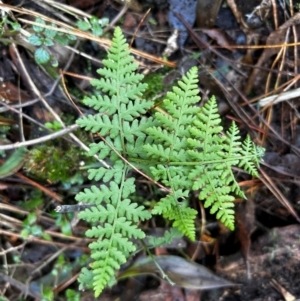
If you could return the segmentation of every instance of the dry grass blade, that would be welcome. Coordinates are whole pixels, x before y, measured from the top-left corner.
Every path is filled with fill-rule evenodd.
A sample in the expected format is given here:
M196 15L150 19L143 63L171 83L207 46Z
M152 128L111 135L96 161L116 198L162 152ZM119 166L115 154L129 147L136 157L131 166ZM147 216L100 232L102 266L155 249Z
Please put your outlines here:
M264 184L280 202L290 213L299 223L300 221L300 219L297 213L294 209L293 207L283 194L280 191L273 181L268 175L262 168L259 168L260 173L261 175L261 179Z
M37 24L36 22L21 18L18 18L18 20L24 22L22 23L33 25L37 25L41 27L51 29L60 32L68 34L72 34L78 37L90 40L99 43L103 48L108 49L111 45L111 41L105 38L97 37L94 35L80 30L74 27L48 17L36 12L22 8L18 8L8 5L0 3L0 8L6 11L9 10L14 11L19 13L41 18L46 21L56 24L60 28L53 28L48 25ZM132 48L131 52L136 55L149 60L156 63L174 68L176 65L176 63L168 61L158 57Z

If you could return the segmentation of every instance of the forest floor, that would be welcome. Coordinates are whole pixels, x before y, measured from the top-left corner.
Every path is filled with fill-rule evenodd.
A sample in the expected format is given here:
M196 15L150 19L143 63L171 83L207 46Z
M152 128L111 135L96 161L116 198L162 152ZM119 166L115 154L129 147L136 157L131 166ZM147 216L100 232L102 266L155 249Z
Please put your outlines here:
M195 300L216 301L291 301L300 299L299 275L300 271L300 172L299 77L300 59L299 42L300 5L291 1L260 0L194 1L131 0L127 2L114 0L64 1L11 0L0 3L2 18L0 29L0 277L0 301L39 300L166 300L189 301ZM95 163L93 158L87 156L84 146L92 142L92 137L75 128L70 136L50 137L56 131L63 133L64 126L72 127L79 116L90 112L81 100L92 91L90 80L95 78L110 45L115 25L121 27L148 86L146 97L159 104L172 85L193 66L198 66L201 104L215 94L222 120L226 128L234 119L244 137L249 134L255 143L264 147L266 152L259 169L260 178L254 179L236 170L237 181L247 196L247 201L235 200L236 230L230 232L194 198L191 202L199 212L197 227L202 228L195 243L183 238L171 246L154 249L153 254L183 255L208 268L221 278L237 284L233 287L196 290L175 286L151 276L142 275L120 281L96 298L90 290L79 292L77 279L80 268L88 264L88 242L84 235L88 225L77 219L77 212L60 213L54 212L58 205L76 205L75 194L92 184L87 179L87 168ZM159 194L146 179L139 179L136 184L139 197L151 204ZM38 27L36 21L47 25L55 23L57 32L45 32ZM149 231L157 233L167 229L167 223L156 229L156 220L149 223ZM14 149L21 140L27 148L26 153ZM179 39L171 39L175 27L181 32ZM74 26L80 29L69 35Z

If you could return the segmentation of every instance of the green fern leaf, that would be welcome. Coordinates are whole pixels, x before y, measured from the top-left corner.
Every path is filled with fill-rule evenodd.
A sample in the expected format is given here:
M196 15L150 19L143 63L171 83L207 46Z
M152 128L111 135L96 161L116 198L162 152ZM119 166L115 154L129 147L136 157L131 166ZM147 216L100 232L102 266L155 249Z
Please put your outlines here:
M101 113L105 113L109 115L113 115L117 112L118 98L113 95L110 99L107 95L101 96L103 95L92 95L91 97L87 97L83 100L84 104L85 104L90 107L93 108Z
M242 146L241 154L243 157L238 166L244 169L250 174L256 177L258 177L257 168L256 170L257 160L257 152L256 148L254 144L251 140L249 136L247 136Z
M164 148L164 146L159 144L158 145L152 144L154 145L146 144L143 148L146 153L148 154L149 158L153 158L158 160L159 161L164 162L169 161L169 158L171 150L170 148Z
M111 197L112 193L112 192L107 186L103 185L100 186L100 189L97 187L93 185L90 189L85 187L84 192L82 192L78 193L75 198L78 202L82 202L90 204L100 204L103 200L104 198Z
M111 181L109 190L104 184L100 186L101 190L93 186L91 190L87 189L83 192L77 195L78 199L93 201L98 206L92 206L79 213L79 217L87 221L101 223L97 226L94 226L86 232L87 237L96 238L99 240L90 244L91 252L91 257L96 260L92 265L93 276L93 285L96 295L100 293L114 275L115 269L119 269L120 265L124 263L129 255L136 250L136 246L129 240L130 238L141 239L145 237L145 233L134 224L138 221L142 221L150 218L151 216L149 212L145 210L143 206L138 206L126 198L135 190L133 177L124 181L124 177L127 172L127 168L123 165L122 177L119 184L115 182ZM94 193L98 193L98 198L96 199ZM104 198L106 205L101 204ZM103 196L98 192L103 191Z
M178 201L179 198L186 197L188 196L188 191L183 192L184 191L176 191L177 195L171 195L173 194L168 195L160 200L156 205L152 211L152 214L160 214L165 218L169 220L173 221L172 226L177 229L182 233L192 240L196 239L195 238L195 231L194 220L197 214L197 211L193 209L188 207L182 202Z
M98 143L94 143L90 144L90 149L88 153L89 156L93 156L97 154L100 159L104 159L110 154L111 150L111 148L106 144L102 141Z
M194 127L191 127L190 131L193 138L189 138L188 141L191 149L187 151L193 160L196 160L200 163L194 167L189 174L189 179L194 181L193 186L193 190L200 190L199 199L204 201L204 207L211 207L210 213L217 213L217 217L228 227L233 229L234 221L234 211L230 209L233 205L234 197L229 194L234 191L241 196L240 190L235 180L231 169L233 165L239 162L238 158L240 149L239 142L236 142L237 128L233 127L229 132L229 137L220 134L223 129L220 125L221 121L217 109L216 99L212 97L201 109L201 111L198 115L198 119L194 121Z
M110 169L105 169L107 168L102 167L95 169L89 169L88 172L89 175L88 176L89 180L94 180L98 181L102 179L103 179L104 182L108 182L113 179L114 179L115 182L120 183L121 179L122 169L123 171L124 166L123 162L119 160L115 162L114 168Z
M84 267L83 267L80 274L78 279L79 285L79 289L82 290L86 289L87 288L93 288L93 275L92 271Z
M95 261L91 264L92 280L95 295L98 296L104 288L114 277L115 270L119 269L121 264L125 263L128 256L136 250L136 246L131 242L129 238L141 239L146 236L134 223L150 218L151 214L143 207L131 202L128 196L135 191L134 178L124 179L129 170L120 160L115 151L126 155L128 145L136 143L135 138L138 137L143 142L146 136L141 129L154 123L144 120L135 120L152 107L152 102L141 100L141 96L147 85L141 83L142 76L135 73L138 66L133 61L133 57L129 55L129 50L121 31L117 27L107 59L103 60L104 68L97 71L102 77L91 81L92 85L108 95L101 95L84 98L84 102L98 111L102 115L91 115L81 118L76 122L82 127L106 138L105 142L94 143L90 145L90 155L98 155L100 159L105 159L109 156L113 163L112 168L107 170L102 167L89 170L89 178L99 181L109 182L109 187L101 184L98 189L95 185L76 196L77 200L95 205L78 214L80 218L93 223L100 223L87 231L86 236L98 239L89 245L91 249L91 256ZM86 281L91 278L91 273L85 269L79 279L84 287Z
M146 245L150 248L159 247L159 246L171 244L171 242L175 239L181 238L183 235L181 232L174 228L170 228L170 230L165 232L163 237L159 237L153 236L148 235L146 239Z

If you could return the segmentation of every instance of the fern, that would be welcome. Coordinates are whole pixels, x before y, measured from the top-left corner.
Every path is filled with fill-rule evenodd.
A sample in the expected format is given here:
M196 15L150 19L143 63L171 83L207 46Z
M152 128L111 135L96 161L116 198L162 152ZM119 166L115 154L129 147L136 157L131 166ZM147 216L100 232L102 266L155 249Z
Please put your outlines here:
M224 135L214 96L201 109L199 105L198 72L196 67L192 68L173 90L168 93L160 111L149 117L145 114L153 107L153 103L142 98L146 85L141 83L142 76L136 73L138 66L133 59L120 29L116 28L107 60L103 60L104 67L98 70L100 78L90 82L99 92L92 96L84 99L85 104L95 109L99 113L81 118L76 122L84 129L100 135L103 140L91 144L89 153L109 162L111 169L101 168L89 170L89 180L101 181L100 186L92 186L77 195L75 200L92 205L79 214L80 218L94 224L85 234L96 240L90 244L92 262L89 269L84 267L79 278L81 288L92 287L97 297L107 285L113 282L115 273L131 254L136 251L137 246L133 243L134 239L144 239L145 233L136 226L139 222L150 219L153 214L158 214L171 221L174 228L192 240L196 239L194 221L198 211L189 207L188 200L190 191L199 191L199 198L230 229L234 229L234 195L245 197L234 177L231 167L238 166L254 176L258 176L257 167L263 155L263 149L255 145L248 136L242 144L237 127L234 123ZM151 213L143 207L131 201L130 196L135 193L134 177L129 177L133 165L172 191L156 204Z
M100 95L85 98L84 103L99 111L99 115L91 115L81 118L77 122L81 127L106 137L106 142L95 143L91 145L90 155L98 154L101 159L105 159L109 156L113 163L112 168L107 170L102 167L89 170L89 179L102 180L110 183L108 188L105 184L99 187L93 186L75 196L78 201L95 205L80 213L79 217L96 225L86 232L87 236L97 240L90 244L91 258L95 261L90 265L91 271L85 268L79 278L82 288L86 286L93 287L97 297L107 284L111 282L114 277L114 271L119 269L121 264L125 263L129 255L136 250L136 246L129 239L141 239L145 237L144 232L136 227L136 223L150 218L150 213L143 207L131 202L129 196L135 191L134 178L126 178L130 168L124 164L115 153L115 150L122 154L127 153L126 148L134 143L135 138L146 136L139 127L145 127L146 121L138 123L133 119L145 113L152 106L152 102L142 101L140 97L147 86L140 83L142 76L133 72L139 67L129 54L129 50L120 29L116 29L115 34L107 60L102 61L105 67L97 71L101 75L101 79L92 81L92 85L108 94L104 96ZM132 133L127 136L128 132Z

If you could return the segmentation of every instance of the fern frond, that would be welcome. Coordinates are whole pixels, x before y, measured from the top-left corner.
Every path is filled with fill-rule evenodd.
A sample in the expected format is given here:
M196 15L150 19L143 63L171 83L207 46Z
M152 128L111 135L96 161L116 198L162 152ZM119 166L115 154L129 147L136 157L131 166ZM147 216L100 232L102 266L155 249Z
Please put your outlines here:
M195 239L195 226L194 221L197 215L197 211L193 208L180 206L180 207L177 206L173 208L173 213L172 217L171 215L165 217L170 220L174 220L172 226L177 229L182 233L187 236L190 240L194 241Z
M134 100L136 101L130 101L126 104L122 103L120 109L120 117L124 120L128 121L132 121L135 119L134 118L138 117L143 114L145 114L152 104L152 102L150 106L149 102L138 100Z
M108 113L106 114L112 115L116 112L117 108L117 98L113 96L110 99L107 95L101 96L103 95L96 95L98 96L93 95L90 97L85 97L83 101L86 105L100 112L101 113Z
M87 288L93 288L93 275L92 271L88 269L85 267L83 267L80 274L79 275L78 281L79 283L79 289L81 290L85 290Z
M178 82L179 87L174 87L172 92L168 92L163 104L166 113L156 112L155 118L159 125L150 128L145 132L151 137L153 142L144 146L145 151L149 157L155 159L159 162L165 162L170 167L174 165L170 162L175 162L179 168L176 170L182 170L181 176L188 174L190 167L186 166L180 166L182 161L183 164L190 159L186 151L185 151L188 145L187 140L190 136L189 129L191 121L196 114L200 109L196 106L192 106L200 100L198 93L198 72L196 67L194 67L182 79L179 84ZM158 173L154 176L158 181L159 179ZM171 176L174 177L175 173Z
M233 199L227 196L226 195L226 199L229 198L228 202L223 199L221 202L215 202L214 206L213 206L210 211L213 215L216 211L217 213L216 218L218 219L230 229L233 230L235 227L234 223L235 219L234 210L232 209L234 206Z
M171 187L174 193L181 189L187 189L200 190L199 199L205 200L205 207L212 207L211 211L215 213L232 230L234 218L234 213L231 208L234 197L229 194L233 193L244 196L233 176L232 167L238 164L241 149L237 127L233 125L227 136L221 134L223 130L216 101L214 96L200 109L193 104L198 103L197 69L193 67L173 91L167 94L167 98L163 103L166 113L157 112L155 117L159 125L150 128L145 132L153 139L153 143L144 145L144 149L150 159L157 159L157 164L149 168L156 181L162 181L164 185ZM174 221L172 225L184 229L182 215L178 214L176 197L165 197L157 204L152 213L159 214ZM184 218L184 224L192 225L192 219ZM191 228L184 233L192 233Z
M102 136L106 136L108 133L111 138L114 138L119 134L120 130L120 126L118 118L117 120L117 115L114 115L113 119L112 120L106 115L101 116L99 115L88 115L87 117L83 117L77 121L78 125L88 131L95 133L100 132L98 133Z
M241 144L241 139L237 125L233 122L231 126L227 132L227 138L224 142L223 146L225 151L219 154L223 157L225 162L221 163L218 167L222 172L221 178L227 185L231 185L231 191L240 197L247 198L243 192L236 181L232 171L232 166L237 166L239 162L241 148L242 142Z
M232 171L232 166L239 166L254 176L258 176L256 167L258 164L257 148L248 136L243 144L240 141L239 130L234 122L225 135L221 133L223 129L220 125L221 121L217 111L216 99L212 97L201 109L201 111L198 115L199 119L194 121L194 127L189 128L193 138L188 139L190 149L187 151L191 158L200 163L189 174L189 179L194 181L193 186L193 190L200 189L199 200L205 200L204 207L211 207L210 213L217 213L216 217L222 221L230 229L234 229L234 210L232 210L234 198L231 194L232 193L244 198L246 197L236 181Z
M120 160L115 162L114 168L109 169L102 167L95 169L89 169L88 171L89 177L88 175L89 180L94 180L98 181L102 179L104 182L108 182L112 179L114 179L115 182L120 183L121 179L122 171L124 167L124 165L122 161Z
M91 256L95 261L90 265L91 271L85 268L79 279L82 283L82 287L91 283L97 297L105 286L113 279L115 270L120 268L121 264L125 263L128 256L137 249L130 239L141 239L145 237L143 231L136 227L136 223L150 218L151 214L143 207L131 202L129 196L135 192L134 178L125 179L130 169L120 159L118 154L125 156L135 147L142 148L142 144L147 140L145 129L156 124L152 119L138 118L153 106L153 102L140 99L147 85L141 83L142 75L135 73L138 66L129 54L129 49L120 29L117 27L107 59L102 61L105 67L96 71L101 75L100 79L91 80L91 84L102 92L108 94L87 97L83 100L85 104L97 110L100 114L82 117L76 122L84 129L101 135L106 140L90 144L90 155L98 155L100 159L111 159L111 169L100 168L89 170L89 179L98 181L109 182L109 187L103 184L98 187L94 186L81 192L76 196L76 200L94 205L79 213L80 218L98 225L93 227L86 232L87 236L97 240L90 244Z
M171 150L169 147L167 148L160 144L156 145L156 144L149 145L151 144L146 144L143 148L146 153L147 153L149 158L153 158L156 159L161 162L165 162L169 161Z
M143 129L137 129L134 122L131 127L128 122L133 122L153 106L153 102L140 99L147 86L141 83L143 76L139 74L135 73L138 67L130 53L128 46L121 32L120 28L116 28L110 50L108 54L108 59L103 60L104 68L97 70L101 77L100 79L95 79L91 81L92 85L103 92L109 94L104 96L101 95L84 98L84 103L98 110L102 115L88 115L77 120L77 124L89 131L90 130L94 133L98 133L102 136L111 139L111 143L118 152L126 153L126 146L125 139L132 144L134 138L130 132L128 138L125 135L130 127L136 130L137 135L141 135ZM96 148L101 147L100 157L103 157L109 153L105 147L101 144L98 146L93 145L94 149L92 152L96 153Z
M105 159L110 154L111 150L111 148L106 144L102 141L98 143L92 143L88 146L90 146L90 149L88 153L89 156L93 156L97 154L100 159Z
M77 200L92 202L98 205L86 209L78 214L80 218L90 222L97 222L101 225L94 226L86 232L86 236L98 239L89 245L91 249L91 257L96 260L91 266L93 274L93 285L96 296L100 293L114 275L115 269L119 269L121 264L125 263L128 256L136 250L136 246L130 241L131 238L140 239L145 237L145 233L136 226L135 222L145 220L151 217L150 213L143 207L131 202L127 197L135 191L134 178L124 179L128 169L122 164L118 164L124 168L121 171L121 177L118 182L110 181L110 190L105 185L101 185L99 190L96 186L92 186L91 190L87 189L76 196ZM94 193L99 193L96 199ZM104 199L106 204L101 204ZM117 173L120 174L120 168Z
M146 245L151 248L158 247L164 245L172 244L170 243L175 239L181 238L183 235L181 232L174 228L170 228L170 230L165 232L163 237L152 236L148 235L146 239Z
M256 177L258 177L258 173L256 167L258 163L257 160L257 151L256 147L252 141L251 140L249 136L247 136L242 146L242 148L241 152L242 158L238 166L244 169L250 174Z
M127 255L135 250L133 244L125 238L125 239L120 235L115 234L109 239L99 239L95 242L91 243L89 246L91 250L91 258L95 260L90 266L93 274L92 283L94 290L95 296L99 296L100 294L107 285L114 277L115 270L120 269L120 266L126 262ZM79 281L86 280L81 277L80 276Z
M194 138L187 139L191 149L187 151L194 160L198 160L199 164L189 174L189 179L194 181L193 186L193 190L200 190L199 199L204 201L204 207L211 207L210 213L217 213L217 216L228 228L233 229L234 225L234 211L230 209L233 205L234 197L229 194L235 191L238 195L243 196L236 182L231 167L239 162L237 158L240 150L237 133L237 128L233 126L229 132L229 137L220 134L223 129L220 125L221 121L217 109L216 99L212 97L201 109L201 111L198 115L198 119L193 122L195 126L190 129L191 133Z
M76 196L75 199L79 202L81 202L89 204L101 204L105 198L110 198L112 194L112 191L105 185L101 185L100 188L99 188L94 185L90 187L92 188L85 188L83 192L79 192Z

